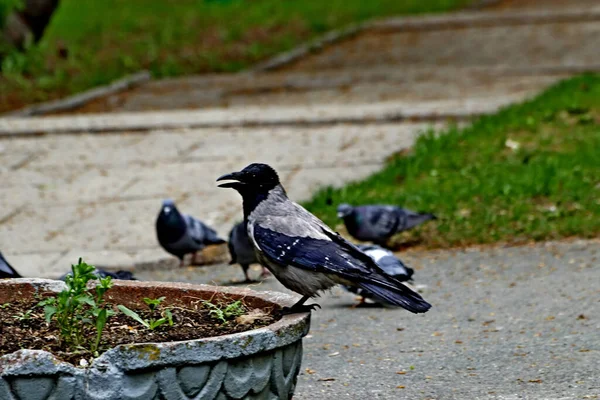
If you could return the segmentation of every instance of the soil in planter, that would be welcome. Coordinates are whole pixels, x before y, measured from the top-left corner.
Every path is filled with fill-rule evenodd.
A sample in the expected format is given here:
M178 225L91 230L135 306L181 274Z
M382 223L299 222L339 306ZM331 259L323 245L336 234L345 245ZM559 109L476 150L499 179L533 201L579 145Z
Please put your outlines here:
M225 324L214 318L203 304L192 307L169 306L173 317L173 326L165 324L153 330L149 330L128 316L124 315L114 307L115 315L110 317L103 333L99 353L121 344L180 341L218 336L241 332L266 326L276 321L279 317L273 315L273 310L249 309L245 307L246 313L238 318L233 318ZM45 320L43 308L36 306L39 301L23 301L0 304L0 357L21 349L33 349L49 351L62 360L78 365L83 358L89 362L94 356L88 351L83 350L75 352L70 351L60 340L58 327L54 320L48 325ZM160 311L140 310L134 310L144 319L152 318L157 319L161 318ZM92 340L96 335L91 325L85 335Z

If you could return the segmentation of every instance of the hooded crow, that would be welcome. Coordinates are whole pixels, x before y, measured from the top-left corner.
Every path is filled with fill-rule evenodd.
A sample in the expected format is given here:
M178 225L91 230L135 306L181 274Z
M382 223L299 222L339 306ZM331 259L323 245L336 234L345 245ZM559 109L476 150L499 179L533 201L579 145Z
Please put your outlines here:
M319 291L327 290L337 284L355 287L367 290L381 301L404 308L414 313L422 313L428 311L431 306L416 292L397 279L387 274L365 253L333 231L316 217L299 205L289 200L275 170L266 164L251 164L241 171L223 175L217 181L232 180L218 186L237 190L243 198L243 209L249 237L255 248L257 258L285 287L302 295L302 299L283 313L306 312L320 306L316 304L303 305L309 298L317 296Z
M246 283L254 282L249 276L248 272L250 264L258 263L255 253L253 245L249 239L245 222L241 222L234 225L230 232L228 242L228 246L231 257L230 265L237 263L241 266L244 273ZM264 266L261 276L266 277L269 273Z
M423 214L391 205L369 205L354 207L348 204L340 204L337 209L338 217L343 219L344 223L349 234L358 240L363 241L371 241L380 244L385 244L390 237L397 233L408 230L429 220L436 219L436 215L425 213Z
M175 205L173 200L167 199L163 201L162 206L156 221L156 230L159 243L166 251L180 259L180 266L184 266L184 257L188 254L194 254L208 245L225 243L225 240L219 238L215 230L209 227L199 220L189 215L181 214Z
M0 252L0 279L11 278L21 278L21 276L8 262Z

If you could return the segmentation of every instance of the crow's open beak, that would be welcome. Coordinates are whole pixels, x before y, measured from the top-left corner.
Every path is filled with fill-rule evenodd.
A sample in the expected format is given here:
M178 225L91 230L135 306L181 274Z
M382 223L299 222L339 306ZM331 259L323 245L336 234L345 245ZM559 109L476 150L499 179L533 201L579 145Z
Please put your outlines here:
M217 181L230 180L235 182L228 182L218 185L218 187L223 188L237 188L243 185L243 183L239 181L239 172L232 172L234 173L226 174L218 178Z

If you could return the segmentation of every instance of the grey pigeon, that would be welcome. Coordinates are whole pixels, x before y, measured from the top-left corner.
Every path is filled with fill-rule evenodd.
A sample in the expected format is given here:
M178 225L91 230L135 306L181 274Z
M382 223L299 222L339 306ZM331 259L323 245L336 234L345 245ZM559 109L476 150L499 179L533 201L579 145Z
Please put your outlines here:
M215 230L209 227L199 220L189 215L180 213L173 200L167 199L163 201L162 206L156 221L156 230L159 243L166 251L180 259L180 266L184 266L184 257L188 254L194 254L208 245L225 243L225 240L219 238Z
M250 278L248 272L250 264L258 263L253 246L249 239L245 222L239 222L231 230L229 235L228 246L231 257L230 265L237 263L241 266L247 283L254 282ZM268 276L268 271L263 267L262 277Z
M422 313L428 311L431 306L416 292L395 278L387 274L365 253L333 231L320 220L299 205L289 200L275 170L266 164L252 164L240 171L224 175L216 180L233 180L218 186L235 189L242 195L244 216L249 236L254 246L259 262L270 270L273 275L286 287L302 295L301 299L291 307L284 309L282 313L306 312L320 306L315 304L303 305L309 298L317 296L319 291L326 290L338 284L356 287L369 291L379 300L396 306L400 306L414 313Z
M20 278L21 276L8 262L0 252L0 279L13 278Z
M357 245L357 247L372 258L379 266L384 271L389 275L403 282L411 279L414 273L413 269L407 266L389 250L383 248L377 245ZM363 300L367 298L374 298L373 294L365 290L348 286L345 286L346 289L361 296Z
M421 214L416 212L391 205L367 205L355 207L348 204L340 204L337 209L338 217L343 219L344 223L349 234L358 240L363 241L370 241L384 245L390 237L397 233L408 230L429 220L437 219L435 215L426 213Z

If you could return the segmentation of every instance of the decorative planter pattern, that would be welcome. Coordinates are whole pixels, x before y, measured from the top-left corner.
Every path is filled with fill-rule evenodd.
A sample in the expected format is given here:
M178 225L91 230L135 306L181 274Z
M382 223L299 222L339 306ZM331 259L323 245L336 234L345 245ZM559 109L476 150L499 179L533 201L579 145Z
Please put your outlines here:
M59 360L50 353L38 350L22 350L0 357L0 400L137 400L162 399L169 400L210 399L290 399L293 394L302 359L302 337L308 333L311 315L305 313L286 316L279 321L266 327L245 332L217 337L177 342L122 345L109 350L98 358L86 369ZM109 292L111 300L129 306L143 297L167 296L167 300L191 298L208 299L216 295L234 299L243 298L246 303L254 307L294 304L292 296L273 292L259 292L243 289L173 283L143 282L115 282L114 288ZM62 290L62 282L44 280L19 279L0 282L0 303L9 302L21 297Z

